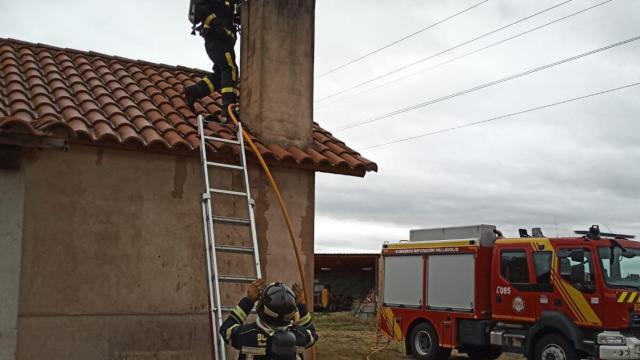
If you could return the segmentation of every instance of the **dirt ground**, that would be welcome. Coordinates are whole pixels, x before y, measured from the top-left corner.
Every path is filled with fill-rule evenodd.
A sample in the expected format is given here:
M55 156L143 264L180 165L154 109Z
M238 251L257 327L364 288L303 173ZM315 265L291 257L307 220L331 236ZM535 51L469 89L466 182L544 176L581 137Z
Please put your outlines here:
M376 345L376 328L375 319L368 321L355 321L351 313L343 312L327 314L314 313L314 320L320 339L317 345L317 358L321 360L328 359L332 360L339 359L356 359L383 360L409 359L404 353L404 345L399 342L392 342L382 351L372 354L373 350L384 347L387 343L387 338L381 334L380 342ZM469 359L464 355L453 353L450 359L465 360ZM521 359L520 357L502 355L500 359L508 360Z

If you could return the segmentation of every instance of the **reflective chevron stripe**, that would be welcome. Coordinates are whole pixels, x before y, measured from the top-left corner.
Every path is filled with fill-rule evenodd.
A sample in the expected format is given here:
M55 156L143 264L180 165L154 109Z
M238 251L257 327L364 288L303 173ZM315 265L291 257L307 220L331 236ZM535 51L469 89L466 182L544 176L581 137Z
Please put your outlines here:
M637 292L626 291L622 291L618 296L617 301L617 303L622 303L626 302L629 303L633 303L635 302L640 303L640 297Z

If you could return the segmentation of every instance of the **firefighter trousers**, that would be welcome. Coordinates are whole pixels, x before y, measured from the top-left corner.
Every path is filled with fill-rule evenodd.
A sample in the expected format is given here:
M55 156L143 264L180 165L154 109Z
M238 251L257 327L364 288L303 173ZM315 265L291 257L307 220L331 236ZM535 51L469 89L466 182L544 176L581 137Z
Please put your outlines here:
M238 68L236 63L236 59L234 47L236 42L236 33L228 32L225 34L217 36L213 35L204 37L205 41L205 48L207 53L213 64L213 74L209 76L215 90L220 91L224 105L231 103L236 102L235 90L238 79Z

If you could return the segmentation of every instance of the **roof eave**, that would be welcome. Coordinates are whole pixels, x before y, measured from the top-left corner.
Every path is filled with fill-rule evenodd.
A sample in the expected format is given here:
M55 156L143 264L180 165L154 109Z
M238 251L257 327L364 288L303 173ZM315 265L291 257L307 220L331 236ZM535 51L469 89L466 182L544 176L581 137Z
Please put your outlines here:
M125 144L107 140L94 141L87 139L74 138L68 142L69 146L75 145L122 150L164 155L181 156L195 158L199 158L199 152L197 149L191 150L170 148L159 145L151 147L134 143ZM300 170L304 170L350 176L360 177L364 177L368 171L378 171L376 170L368 170L363 167L352 169L345 166L340 166L322 165L318 166L307 163L298 163L293 160L282 161L266 159L266 163L270 166ZM228 157L229 153L214 153L212 159L219 159ZM257 163L253 155L247 161Z

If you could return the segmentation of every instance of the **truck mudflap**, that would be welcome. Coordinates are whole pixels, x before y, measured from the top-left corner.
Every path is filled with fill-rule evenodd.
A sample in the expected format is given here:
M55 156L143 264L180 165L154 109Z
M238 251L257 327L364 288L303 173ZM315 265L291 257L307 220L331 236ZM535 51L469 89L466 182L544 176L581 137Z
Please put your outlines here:
M598 357L603 360L633 359L640 359L640 339L633 337L624 337L624 344L614 345L599 345L598 353ZM609 336L609 332L605 332L600 334ZM613 334L620 334L616 332L616 333L610 332Z

